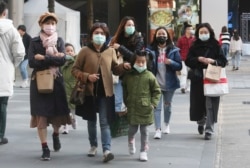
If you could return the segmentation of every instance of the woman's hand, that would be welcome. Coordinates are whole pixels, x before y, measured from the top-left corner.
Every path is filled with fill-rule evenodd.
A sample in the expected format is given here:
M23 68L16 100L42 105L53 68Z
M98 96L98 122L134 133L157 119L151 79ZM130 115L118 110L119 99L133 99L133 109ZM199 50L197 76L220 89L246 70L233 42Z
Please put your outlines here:
M124 69L128 70L131 69L131 64L126 62L126 63L123 64Z
M114 43L111 47L115 48L113 49L118 49L120 46L120 44L116 43Z
M45 56L40 54L37 54L34 56L35 60L44 60L45 58Z
M211 64L215 62L215 60L213 59L200 56L199 58L198 56L198 61L201 62L206 65L209 64Z
M92 74L88 76L88 80L93 83L97 81L99 79L99 75L101 74Z
M58 57L62 57L66 54L62 53L58 53L60 52L56 53L56 55L54 56Z
M171 65L171 59L166 59L165 62L165 64L169 65L170 63Z

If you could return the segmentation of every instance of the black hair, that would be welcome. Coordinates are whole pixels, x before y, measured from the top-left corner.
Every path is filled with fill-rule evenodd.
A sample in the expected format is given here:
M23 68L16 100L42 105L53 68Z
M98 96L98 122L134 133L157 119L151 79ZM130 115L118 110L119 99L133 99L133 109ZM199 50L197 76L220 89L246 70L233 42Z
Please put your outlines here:
M75 49L73 45L74 44L69 43L65 43L65 48L69 46L71 46L75 52Z
M19 25L17 29L17 30L21 30L25 32L26 32L26 26L24 25Z
M5 2L1 1L0 4L0 15L4 14L3 13L7 8L7 4Z
M96 24L95 22L90 30L89 35L88 39L89 37L89 43L92 39L92 36L94 31L98 28L101 28L104 32L107 40L108 38L109 40L110 32L109 34L109 29L106 23L100 22L96 22Z
M137 58L140 57L145 57L146 59L147 65L147 69L151 71L153 67L153 56L152 52L150 52L146 50L136 50L134 53L132 60L132 65L134 65L136 61Z

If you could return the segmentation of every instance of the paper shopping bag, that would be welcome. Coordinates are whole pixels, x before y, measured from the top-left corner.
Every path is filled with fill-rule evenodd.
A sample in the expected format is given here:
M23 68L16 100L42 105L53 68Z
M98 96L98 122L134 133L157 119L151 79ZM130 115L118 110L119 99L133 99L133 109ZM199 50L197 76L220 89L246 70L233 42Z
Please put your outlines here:
M207 79L213 82L219 82L220 80L221 71L221 67L219 66L214 65L210 64L208 64L208 66L206 70L204 75L205 77L205 79Z
M221 69L220 78L218 82L214 82L208 79L206 79L205 76L203 82L204 86L204 94L205 96L214 97L221 96L229 93L229 88L228 81L226 76L226 72L225 68L223 68ZM204 72L205 74L205 69Z

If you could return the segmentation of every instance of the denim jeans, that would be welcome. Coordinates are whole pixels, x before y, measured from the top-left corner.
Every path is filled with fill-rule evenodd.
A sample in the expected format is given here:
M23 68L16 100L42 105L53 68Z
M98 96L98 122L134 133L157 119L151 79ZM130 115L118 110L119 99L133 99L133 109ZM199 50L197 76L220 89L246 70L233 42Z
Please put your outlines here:
M110 150L111 146L111 136L110 127L108 123L107 114L107 108L108 110L105 97L98 97L97 100L99 112L99 118L101 133L101 139L103 151L104 153L106 150ZM97 122L95 121L88 121L87 124L88 124L88 128L89 140L91 147L93 146L97 147L98 146L97 133Z
M8 97L0 97L0 139L4 137L5 133L6 125L7 111L6 113L8 101Z
M27 69L28 59L23 60L20 64L19 67L23 81L24 80L28 79L28 73Z
M228 58L229 48L229 44L225 44L227 43L223 44L222 45L221 47L226 58Z
M169 90L167 91L162 91L161 97L158 105L157 106L157 107L154 112L155 126L156 129L161 129L161 115L162 107L163 107L165 108L163 108L164 114L164 122L167 124L169 124L171 115L171 106L172 100L175 90ZM163 101L164 102L164 106L163 105Z
M122 81L120 80L119 79L118 83L114 84L114 88L115 102L115 112L122 112L126 111L126 107L123 100L123 94Z

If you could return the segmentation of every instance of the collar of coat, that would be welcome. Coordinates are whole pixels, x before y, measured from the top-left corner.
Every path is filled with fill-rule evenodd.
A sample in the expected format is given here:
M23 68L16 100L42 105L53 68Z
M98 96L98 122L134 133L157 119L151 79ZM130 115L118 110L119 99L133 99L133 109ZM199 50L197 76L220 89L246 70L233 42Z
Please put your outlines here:
M94 43L90 43L89 45L88 43L88 47L94 51L99 53L100 52L101 53L109 47L104 43L100 50L101 51L97 51L93 44Z

